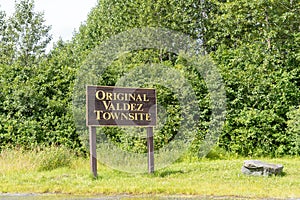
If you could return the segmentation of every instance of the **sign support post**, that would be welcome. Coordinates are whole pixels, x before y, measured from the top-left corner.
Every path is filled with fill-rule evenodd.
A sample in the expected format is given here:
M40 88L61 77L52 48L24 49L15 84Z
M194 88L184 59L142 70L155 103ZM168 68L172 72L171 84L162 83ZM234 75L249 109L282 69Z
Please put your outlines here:
M153 127L147 127L147 147L148 151L147 149L148 157L148 173L154 173L154 153L153 136Z
M97 176L97 162L96 145L96 127L90 126L89 127L89 132L90 148L90 161L91 171L94 177L96 178Z

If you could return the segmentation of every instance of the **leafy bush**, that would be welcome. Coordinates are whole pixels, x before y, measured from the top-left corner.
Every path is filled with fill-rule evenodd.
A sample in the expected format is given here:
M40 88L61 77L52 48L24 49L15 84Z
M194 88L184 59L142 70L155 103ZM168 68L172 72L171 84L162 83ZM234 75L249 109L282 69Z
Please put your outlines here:
M300 106L299 106L291 109L287 114L288 118L287 125L287 134L289 137L289 143L288 143L291 147L289 151L289 154L294 155L300 155Z
M43 25L43 15L33 12L33 1L21 0L15 16L7 21L4 14L0 11L0 57L0 82L1 86L0 99L0 149L9 146L23 146L31 148L41 145L61 145L81 151L83 147L74 123L72 112L72 99L74 80L78 69L94 47L114 35L135 27L165 27L188 34L202 44L207 54L211 56L218 67L226 84L227 112L225 127L219 140L219 146L231 152L246 155L270 155L277 156L286 154L299 155L299 108L291 109L299 105L300 91L300 65L299 2L286 0L260 1L222 1L212 0L200 2L196 0L179 1L175 0L158 1L100 0L95 8L90 13L87 20L69 43L59 41L48 55L43 54L49 38L49 27ZM210 98L204 81L191 64L177 55L162 51L148 50L133 51L119 57L109 67L98 84L105 85L114 85L116 81L131 69L148 63L160 64L182 72L183 76L188 79L197 97L200 121L197 128L197 137L190 150L194 152L199 151L203 139L208 130L211 115ZM155 134L155 141L158 148L162 147L170 141L178 131L180 118L177 97L169 89L156 85L151 85L158 90L158 99L168 115L167 122L159 132ZM136 152L145 152L145 140L134 136L132 140L119 129L105 129L108 137L122 148ZM29 29L30 37L22 37L22 31L19 25ZM39 48L27 50L22 47L29 47L33 41ZM31 30L30 27L40 27Z

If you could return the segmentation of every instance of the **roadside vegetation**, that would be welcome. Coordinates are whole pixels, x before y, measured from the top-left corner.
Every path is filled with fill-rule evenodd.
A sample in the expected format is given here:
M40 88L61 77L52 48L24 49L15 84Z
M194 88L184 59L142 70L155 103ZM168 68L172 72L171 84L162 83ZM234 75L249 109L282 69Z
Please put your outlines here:
M218 141L220 147L243 156L270 156L299 155L300 151L299 128L300 70L300 19L300 2L287 0L247 1L248 0L227 2L213 0L201 1L195 0L183 1L171 0L152 2L145 0L130 1L124 0L101 0L90 12L85 23L83 23L70 42L58 41L48 53L44 52L51 39L50 31L51 27L45 24L44 15L34 9L34 0L18 0L14 16L8 16L0 9L0 39L0 81L1 85L0 102L0 149L12 146L32 148L40 146L63 146L80 151L84 151L81 134L76 128L73 112L73 97L75 80L80 67L97 46L112 36L133 28L146 27L161 27L187 34L193 39L202 41L199 47L208 60L216 65L222 77L226 92L226 119ZM199 107L196 138L190 151L197 155L204 137L209 128L212 110L210 103L210 96L204 80L192 64L180 55L155 49L142 49L118 55L118 59L109 65L98 84L112 86L125 74L138 67L149 64L158 64L181 72L191 85ZM162 147L170 142L180 129L180 108L177 97L170 89L158 84L153 86L157 91L158 102L163 106L168 116L168 121L155 135L154 141L158 147ZM135 137L130 138L117 128L107 128L105 134L121 148L136 152L145 152L146 146L145 140Z
M98 178L93 178L90 171L89 158L75 156L74 152L64 149L51 147L42 151L29 151L15 150L3 151L0 155L0 191L3 193L21 193L60 194L84 196L109 195L148 195L156 196L177 195L206 196L227 196L231 198L241 197L246 198L300 198L300 176L298 168L300 161L297 157L269 158L258 158L262 160L273 163L280 163L284 165L284 173L280 176L260 177L246 176L241 173L241 167L244 160L249 158L226 155L217 158L215 154L209 154L207 158L188 160L184 158L165 168L157 171L153 174L132 174L116 171L100 164L98 166Z
M85 194L175 194L256 197L257 198L300 198L300 190L299 158L300 152L300 5L299 1L287 0L234 0L230 1L208 0L165 0L161 1L139 0L99 0L70 41L58 41L50 51L46 52L47 46L51 40L51 26L45 24L44 14L34 10L34 0L17 0L14 15L8 16L0 9L0 188L0 193L44 193ZM154 175L142 174L131 174L115 171L102 165L98 167L99 176L96 180L90 175L88 153L83 138L88 136L77 129L73 109L74 86L78 71L93 50L109 38L125 31L141 27L161 27L187 34L199 43L199 52L218 68L224 82L226 93L226 120L218 139L216 150L204 158L198 157L205 136L209 130L212 115L211 98L203 78L191 63L179 55L160 49L141 49L118 55L114 61L109 65L98 83L107 86L114 86L120 78L131 70L149 64L159 64L169 69L180 71L190 84L199 107L196 136L186 156L182 158L169 167L156 171ZM158 84L154 86L157 91L158 100L168 115L168 119L162 128L155 133L154 140L157 148L165 147L180 130L180 107L177 96L170 89ZM241 174L240 169L244 159L256 158L275 163L280 163L285 166L283 175L275 177L249 177ZM146 140L140 137L129 137L118 128L106 128L103 134L121 149L138 153L147 151Z

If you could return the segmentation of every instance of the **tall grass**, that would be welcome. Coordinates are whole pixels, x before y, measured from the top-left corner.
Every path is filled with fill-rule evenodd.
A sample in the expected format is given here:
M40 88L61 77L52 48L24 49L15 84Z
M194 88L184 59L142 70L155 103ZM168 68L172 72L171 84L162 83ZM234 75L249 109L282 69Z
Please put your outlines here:
M38 152L38 156L35 158L37 158L36 163L38 163L37 170L38 168L38 171L48 170L52 170L61 167L69 167L74 159L75 154L71 150L64 147L59 147L61 148L55 147L49 147L42 151Z
M0 167L0 172L5 173L13 172L21 170L22 171L34 170L39 171L43 171L56 169L62 167L68 167L71 165L72 161L76 159L75 152L65 147L50 146L52 147L40 147L33 150L25 150L22 148L13 149L13 150L9 149L5 149L1 151L0 156L1 162Z

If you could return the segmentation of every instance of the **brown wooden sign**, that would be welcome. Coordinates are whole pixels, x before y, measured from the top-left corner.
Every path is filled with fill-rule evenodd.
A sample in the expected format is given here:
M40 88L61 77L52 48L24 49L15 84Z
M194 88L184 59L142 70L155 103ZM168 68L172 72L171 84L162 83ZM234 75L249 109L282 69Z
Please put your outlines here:
M156 91L153 89L129 88L114 87L106 86L87 86L87 121L87 126L139 126L152 127L156 125Z

